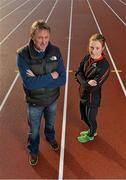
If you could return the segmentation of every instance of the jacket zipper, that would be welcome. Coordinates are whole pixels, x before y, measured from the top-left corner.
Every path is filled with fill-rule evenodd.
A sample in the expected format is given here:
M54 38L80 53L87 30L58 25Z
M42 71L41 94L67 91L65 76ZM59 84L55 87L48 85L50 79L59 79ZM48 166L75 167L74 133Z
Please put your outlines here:
M90 93L90 104L92 101L92 93Z

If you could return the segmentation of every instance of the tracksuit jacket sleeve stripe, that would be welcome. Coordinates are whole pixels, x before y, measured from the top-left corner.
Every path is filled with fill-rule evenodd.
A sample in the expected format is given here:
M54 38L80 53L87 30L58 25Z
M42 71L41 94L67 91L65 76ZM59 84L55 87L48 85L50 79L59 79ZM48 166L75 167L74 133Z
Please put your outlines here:
M109 67L101 78L99 82L100 85L106 78L109 74L110 70L110 69Z
M96 77L92 78L97 81L97 85L95 86L90 86L88 83L88 87L87 87L90 92L94 91L102 85L108 77L110 72L110 67L108 62L106 61L105 63L101 64L100 70L98 75Z

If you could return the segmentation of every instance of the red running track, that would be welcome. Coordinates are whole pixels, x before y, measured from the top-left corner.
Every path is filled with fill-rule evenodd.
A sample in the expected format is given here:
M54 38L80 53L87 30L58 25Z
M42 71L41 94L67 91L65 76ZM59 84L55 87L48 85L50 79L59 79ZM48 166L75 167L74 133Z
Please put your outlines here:
M76 70L80 61L87 50L87 45L89 37L94 33L99 31L99 27L106 38L109 52L106 49L106 54L111 66L111 70L114 70L111 59L108 53L110 53L118 70L120 70L119 75L124 85L124 91L122 88L115 72L111 72L109 79L103 89L102 105L99 111L98 118L98 135L93 142L82 144L78 143L76 139L80 131L87 127L80 121L79 109L78 86L75 81L73 72L69 71L67 107L66 122L65 147L61 149L61 153L57 153L53 152L45 140L43 132L44 120L42 120L39 164L34 168L29 165L26 151L27 131L26 108L20 77L18 77L7 99L2 107L0 115L0 179L58 179L62 173L64 179L122 179L126 179L126 150L125 139L126 123L125 119L126 115L126 99L125 94L126 80L125 45L125 39L126 35L125 26L102 0L93 1L79 0L73 0L73 7L72 0L61 0L57 1L53 0L31 0L27 2L23 0L1 0L0 5L0 79L0 102L2 103L11 85L17 74L16 60L15 59L16 50L27 42L29 34L29 29L31 24L34 20L42 18L46 21L49 14L48 24L52 27L52 41L58 45L62 52L65 64L67 67L67 61L70 60L69 70ZM66 91L63 87L60 97L56 120L56 134L58 142L61 143L62 127L62 120L65 115L63 107L65 102L64 97ZM105 0L124 22L126 22L126 6L117 0ZM97 20L97 25L91 12L92 9ZM68 56L68 44L70 41L70 56ZM70 21L70 16L72 6L72 21ZM12 11L22 5L23 6L11 13ZM71 38L69 33L70 28L71 23ZM10 14L1 21L9 12ZM64 152L64 159L61 158L63 154ZM63 168L60 166L63 161ZM53 7L54 8L51 14L50 13Z

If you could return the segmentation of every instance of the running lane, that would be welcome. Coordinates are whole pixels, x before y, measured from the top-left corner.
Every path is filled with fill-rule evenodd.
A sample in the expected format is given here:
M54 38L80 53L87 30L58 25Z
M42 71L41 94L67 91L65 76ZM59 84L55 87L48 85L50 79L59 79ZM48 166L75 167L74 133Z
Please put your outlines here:
M3 9L11 4L12 6L12 2L13 3L17 0L1 0L0 3L0 10Z
M120 75L124 83L126 89L126 64L124 58L125 60L125 53L124 55L125 50L126 32L126 27L115 15L106 5L103 1L99 0L98 0L96 4L94 1L90 1L91 6L96 16L102 31L105 36L106 37L109 48L109 49L116 64L118 68L118 70L121 70L122 72ZM103 10L104 8L104 12L103 14ZM105 15L106 13L106 17ZM114 2L113 3L114 5Z
M0 96L0 103L2 102L15 77L16 77L17 71L16 62L15 58L17 49L22 46L27 42L29 35L30 27L33 21L34 21L41 18L46 19L46 18L50 12L52 7L53 7L55 1L53 0L51 1L43 1L41 5L38 3L34 7L29 5L31 7L27 7L28 4L24 6L26 6L25 10L23 10L23 6L22 8L22 12L19 16L19 11L17 15L15 14L16 18L17 16L16 21L14 17L14 20L9 17L5 20L7 21L8 19L7 25L8 23L10 27L11 25L11 29L15 28L14 31L13 31L0 47L0 51L1 55L0 64L1 69L0 72L0 87L1 91ZM8 26L6 25L7 26L2 26L2 28L7 29ZM24 11L26 15L24 18ZM35 2L40 2L41 1L37 1ZM15 26L15 27L13 25L14 22ZM13 22L13 23L9 23L9 22ZM38 7L36 6L39 5Z
M105 1L115 12L126 24L126 3L125 5L118 0L117 1L109 0L105 0Z
M28 1L23 0L19 0L17 1L12 1L13 3L9 5L7 2L6 5L8 4L8 6L7 6L2 7L4 8L0 7L0 20L1 22L1 18L5 17L7 14L12 13L12 11L13 11L24 3ZM3 0L1 0L1 1L2 1ZM10 0L10 2L11 2L11 1Z
M22 179L26 178L27 179L31 178L32 179L36 178L45 179L57 179L58 177L59 158L60 154L53 151L46 141L43 132L44 122L42 119L41 136L40 150L39 159L39 164L34 168L31 167L28 162L28 157L26 152L27 130L26 110L26 106L24 100L24 94L23 92L20 78L19 77L1 113L0 118L0 136L2 140L1 142L0 157L0 178L13 178ZM50 17L48 22L52 29L52 41L56 43L60 48L62 52L64 59L66 65L66 58L68 42L68 37L70 9L70 1L66 1L62 0L56 4L55 8ZM43 1L46 3L42 5L35 11L33 16L29 17L21 27L19 31L16 31L15 35L15 39L19 38L20 42L18 45L24 44L28 38L28 33L25 33L28 31L31 24L35 19L41 18L46 19L50 12L53 6L55 1ZM62 88L60 100L59 101L57 114L56 119L56 136L59 143L60 143L61 129L62 124L63 104L64 100L63 96L64 92L63 88ZM8 43L11 43L13 38L11 37L8 41ZM52 6L48 9L50 2L52 3ZM42 10L45 6L46 7L43 12ZM25 32L22 32L24 28ZM60 40L62 36L62 40Z
M126 104L125 97L122 90L115 73L111 73L109 78L107 82L105 83L102 94L102 100L101 107L99 111L97 120L98 122L98 135L95 140L86 144L82 144L77 142L76 138L79 134L79 132L87 128L85 124L80 120L79 109L79 103L78 86L74 78L74 73L70 72L69 84L68 103L67 114L66 137L65 151L64 168L64 179L93 179L116 178L120 179L122 178L126 178L126 161L125 157L126 157L125 134L125 128L126 124L125 120L126 114L125 110ZM71 45L71 49L70 70L75 70L78 66L80 61L86 52L87 50L87 45L89 37L94 33L98 32L98 28L95 22L88 5L86 1L79 1L74 1L73 12L72 35ZM113 14L109 13L108 15L108 10L101 1L93 2L95 1L90 1L93 6L93 8L97 6L96 12L98 17L98 22L101 28L107 39L108 44L112 51L113 57L120 54L114 47L115 45L115 41L111 41L109 33L112 34L119 31L109 27L109 31L106 24L111 24L111 18L116 23L114 20ZM103 25L103 10L106 15L106 19ZM111 66L111 70L113 68L109 57L106 51L106 54ZM116 41L120 43L120 39L117 35ZM122 25L120 24L119 28L123 29ZM117 63L123 68L123 66L121 66L121 62ZM125 63L123 58L122 63ZM123 50L120 52L124 54ZM122 33L126 33L123 30Z

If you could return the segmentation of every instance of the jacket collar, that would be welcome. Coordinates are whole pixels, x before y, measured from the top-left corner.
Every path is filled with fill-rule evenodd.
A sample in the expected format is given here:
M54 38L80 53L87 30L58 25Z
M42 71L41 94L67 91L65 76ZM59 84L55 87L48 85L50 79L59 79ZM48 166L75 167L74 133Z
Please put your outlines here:
M103 52L100 57L101 58L95 59L91 58L91 57L90 55L88 62L89 60L89 64L91 64L95 63L104 59L105 55Z
M28 47L31 58L35 60L41 59L39 56L40 53L43 53L44 57L49 48L50 44L50 41L47 47L44 52L39 52L35 50L34 43L32 39L31 38L28 44Z

